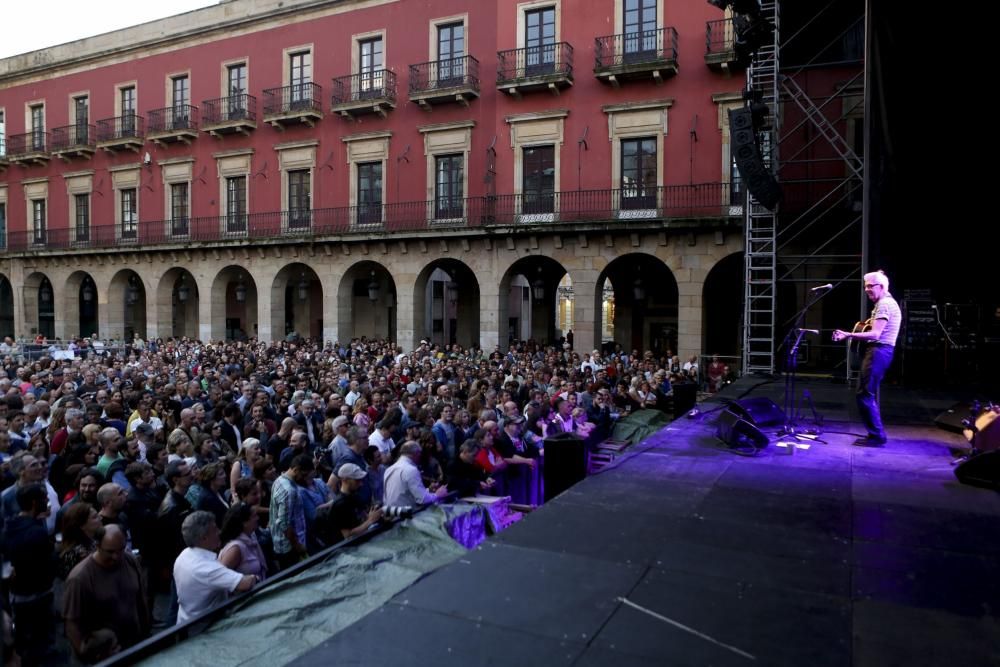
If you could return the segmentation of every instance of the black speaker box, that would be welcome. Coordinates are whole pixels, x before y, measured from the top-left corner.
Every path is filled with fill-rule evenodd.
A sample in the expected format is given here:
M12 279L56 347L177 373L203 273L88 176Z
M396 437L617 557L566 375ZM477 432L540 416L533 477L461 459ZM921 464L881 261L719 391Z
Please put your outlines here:
M548 501L585 478L587 474L587 453L585 441L579 436L574 433L563 433L545 438L544 442L545 454L545 462L543 470L544 480L544 499Z
M729 110L731 137L731 150L741 177L750 193L761 205L773 211L782 198L782 191L774 176L766 167L757 144L756 130L753 126L751 110L744 108Z
M717 421L716 437L731 448L743 450L757 450L765 448L768 444L768 438L756 427L730 408L721 413Z
M759 427L785 424L785 416L783 411L772 399L765 397L754 397L737 400L729 405L728 409L736 413L750 423Z
M956 477L960 482L974 486L995 489L1000 488L1000 449L979 454L968 459L957 466L954 471Z

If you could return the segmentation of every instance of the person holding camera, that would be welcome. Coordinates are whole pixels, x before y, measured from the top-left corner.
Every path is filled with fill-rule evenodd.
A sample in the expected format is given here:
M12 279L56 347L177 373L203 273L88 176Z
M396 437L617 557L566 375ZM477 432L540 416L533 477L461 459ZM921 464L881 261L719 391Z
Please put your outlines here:
M355 463L345 463L336 471L339 482L338 492L333 502L317 510L316 523L317 539L325 545L329 546L363 533L383 517L383 510L376 506L366 504L358 492L364 486L368 473Z

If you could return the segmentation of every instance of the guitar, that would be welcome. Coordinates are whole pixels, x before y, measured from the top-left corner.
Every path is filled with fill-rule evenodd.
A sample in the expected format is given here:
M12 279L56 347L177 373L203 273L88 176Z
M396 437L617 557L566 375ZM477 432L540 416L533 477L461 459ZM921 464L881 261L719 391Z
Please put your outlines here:
M848 343L848 358L851 370L856 371L860 370L862 361L862 341L852 338L848 333L838 330L833 332L833 340L836 342L847 339ZM864 321L860 321L855 324L850 334L855 334L867 332L872 329L872 319L870 318Z

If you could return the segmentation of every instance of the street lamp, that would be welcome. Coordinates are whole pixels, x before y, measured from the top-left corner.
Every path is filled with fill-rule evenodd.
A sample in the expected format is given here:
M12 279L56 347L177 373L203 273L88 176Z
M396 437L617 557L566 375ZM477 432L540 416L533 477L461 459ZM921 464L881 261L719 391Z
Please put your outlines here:
M241 277L239 282L235 288L235 296L238 303L243 303L246 301L247 289Z
M303 273L301 276L297 286L298 292L298 297L300 301L305 301L308 295L308 284Z
M42 285L39 294L40 298L43 303L47 303L51 301L52 297L52 292L50 287L47 283Z
M370 274L371 279L367 287L369 300L373 303L377 302L379 297L379 285L375 277L375 272L373 269Z
M129 279L126 291L126 303L129 305L133 305L137 303L138 299L138 288L136 284L136 279L134 274Z
M453 304L457 303L458 295L458 286L456 282L449 281L446 286L448 298L450 303Z
M641 277L637 277L633 284L633 293L635 301L640 302L644 300L646 295L643 282Z
M186 284L186 275L182 275L180 281L177 291L178 300L182 303L184 303L187 301L190 294L190 290Z
M545 286L542 277L542 271L541 267L538 267L538 276L532 284L533 296L536 301L542 301L545 296Z
M88 278L84 283L82 291L83 300L88 303L93 301L94 295L92 284Z

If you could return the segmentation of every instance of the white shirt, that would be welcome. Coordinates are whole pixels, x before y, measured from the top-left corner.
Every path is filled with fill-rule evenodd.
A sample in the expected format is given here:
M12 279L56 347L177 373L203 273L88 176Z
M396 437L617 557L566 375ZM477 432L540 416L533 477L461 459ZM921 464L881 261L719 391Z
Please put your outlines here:
M422 482L420 473L418 468L408 456L400 456L399 460L386 470L384 478L385 485L384 496L384 505L389 506L414 506L422 504L434 503L438 500L437 496L429 492Z
M380 451L385 457L389 456L394 446L394 443L391 437L387 437L383 438L379 429L376 429L369 437L369 445L378 447Z
M344 399L345 404L352 407L356 401L361 395L360 393L354 390L350 390L346 395Z
M215 553L198 547L187 547L176 559L173 570L179 603L178 624L185 622L205 612L223 602L234 592L241 582L244 575L228 568L217 561Z

